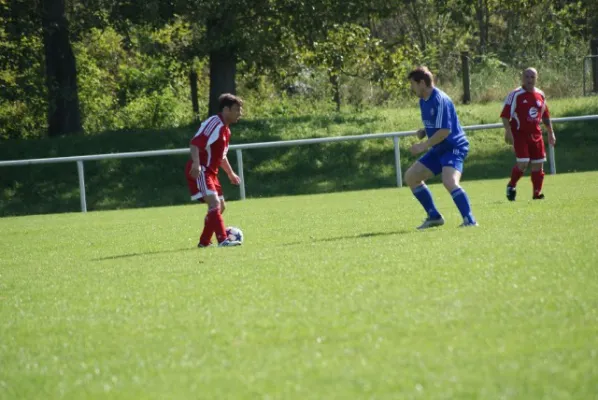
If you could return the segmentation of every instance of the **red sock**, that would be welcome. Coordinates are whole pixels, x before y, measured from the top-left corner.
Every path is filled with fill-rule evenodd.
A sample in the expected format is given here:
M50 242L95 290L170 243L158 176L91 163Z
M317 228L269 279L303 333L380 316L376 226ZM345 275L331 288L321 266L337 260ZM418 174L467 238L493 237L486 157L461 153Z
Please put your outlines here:
M531 176L531 178L533 186L533 190L534 196L537 196L541 194L543 185L544 175L545 175L543 170L538 170L540 171L532 171Z
M210 215L212 211L213 210L208 210L208 212L204 220L204 226L203 230L201 234L199 243L202 245L206 246L210 244L213 233L214 235L214 230L211 223L210 219Z
M223 242L226 238L226 230L223 219L221 214L220 207L219 207L209 210L206 219L206 226L209 226L210 232L210 238L212 233L215 233L218 243Z
M520 169L519 169L517 165L515 165L512 170L511 175L511 180L510 180L508 185L512 187L516 187L517 183L524 173L525 172Z

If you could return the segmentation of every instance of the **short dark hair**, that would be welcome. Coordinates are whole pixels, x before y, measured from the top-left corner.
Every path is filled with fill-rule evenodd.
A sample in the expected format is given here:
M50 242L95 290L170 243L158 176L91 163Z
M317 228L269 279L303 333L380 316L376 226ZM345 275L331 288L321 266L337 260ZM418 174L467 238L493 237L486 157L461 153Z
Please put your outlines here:
M424 66L420 66L410 72L407 78L416 82L417 84L423 80L425 82L426 86L431 87L433 82L433 75L428 68Z
M242 107L243 103L242 99L230 93L225 93L220 95L218 100L219 102L219 107L220 111L227 107L229 108L235 104L236 104L240 107Z

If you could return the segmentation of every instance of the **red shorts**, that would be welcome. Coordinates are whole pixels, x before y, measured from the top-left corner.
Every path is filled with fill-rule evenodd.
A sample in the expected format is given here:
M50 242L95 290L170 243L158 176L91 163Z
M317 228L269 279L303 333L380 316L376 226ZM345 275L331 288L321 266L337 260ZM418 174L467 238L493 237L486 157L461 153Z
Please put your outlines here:
M217 175L205 171L203 167L201 168L200 173L197 179L190 176L190 171L192 164L191 160L186 163L185 173L189 190L191 196L191 200L199 200L203 201L204 196L216 194L221 200L224 199L222 188Z
M534 136L522 133L514 133L513 137L514 139L514 149L517 161L518 162L542 163L546 161L546 156L544 142L542 136Z

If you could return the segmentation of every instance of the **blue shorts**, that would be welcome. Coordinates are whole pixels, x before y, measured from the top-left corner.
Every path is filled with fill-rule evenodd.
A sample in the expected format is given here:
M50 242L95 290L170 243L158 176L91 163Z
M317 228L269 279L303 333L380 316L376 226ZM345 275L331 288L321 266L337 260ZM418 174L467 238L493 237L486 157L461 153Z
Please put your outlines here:
M467 156L469 149L468 147L457 147L440 153L437 149L431 149L418 160L422 164L430 170L435 176L441 173L443 167L453 167L461 173L463 172L463 165L464 161Z

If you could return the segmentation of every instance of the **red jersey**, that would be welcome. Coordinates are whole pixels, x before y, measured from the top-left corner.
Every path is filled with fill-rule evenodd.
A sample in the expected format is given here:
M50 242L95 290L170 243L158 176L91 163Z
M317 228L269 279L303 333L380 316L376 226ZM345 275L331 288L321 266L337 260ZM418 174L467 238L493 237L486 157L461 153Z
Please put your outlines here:
M509 119L513 135L524 133L532 135L534 137L542 137L542 132L540 124L543 118L549 118L550 116L548 108L545 102L545 94L540 90L535 88L533 92L529 92L520 87L510 92L505 101L500 117Z
M218 174L219 167L223 159L226 157L231 133L228 125L225 124L220 114L208 118L202 123L197 132L189 144L196 146L199 150L200 165L209 173Z

